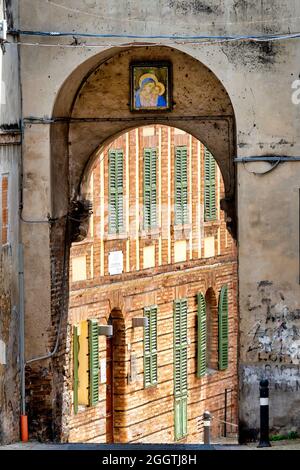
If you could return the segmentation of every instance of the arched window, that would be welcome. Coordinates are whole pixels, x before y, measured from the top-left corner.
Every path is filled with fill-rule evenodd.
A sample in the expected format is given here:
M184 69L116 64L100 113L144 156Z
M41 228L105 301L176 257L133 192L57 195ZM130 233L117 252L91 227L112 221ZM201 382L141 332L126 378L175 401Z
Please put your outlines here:
M197 376L201 377L210 371L218 369L218 316L216 296L212 288L207 289L205 297L202 292L198 293L197 298L198 307L197 346Z

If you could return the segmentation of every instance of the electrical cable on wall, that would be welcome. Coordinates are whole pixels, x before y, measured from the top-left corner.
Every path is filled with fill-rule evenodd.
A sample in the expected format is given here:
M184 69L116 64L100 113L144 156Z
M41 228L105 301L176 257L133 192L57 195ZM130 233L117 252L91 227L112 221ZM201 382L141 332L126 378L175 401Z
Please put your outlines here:
M247 168L246 163L247 162L243 162L243 165L246 171L251 174L258 176L260 175L262 176L268 173L269 173L275 169L281 161L279 158L275 163L271 164L270 168L262 172L251 171ZM263 160L262 160L263 162L265 161Z
M55 37L75 37L96 38L103 39L107 38L114 39L145 39L149 40L154 39L181 40L209 40L234 41L239 40L264 41L288 39L300 38L300 32L290 33L271 34L251 35L173 35L138 35L117 33L119 34L105 33L100 34L98 33L64 32L46 31L27 31L11 29L7 32L12 35L21 36L32 36Z
M248 173L253 174L258 176L267 174L274 170L280 163L289 162L296 162L300 161L300 156L265 156L261 155L263 156L259 156L239 157L234 159L234 163L243 163L244 168ZM247 168L246 163L254 163L256 162L266 162L271 164L271 167L265 171L261 172L251 171Z
M6 41L2 44L27 46L48 47L79 48L90 48L121 47L142 47L192 45L213 45L226 43L251 41L252 42L266 42L300 38L300 32L275 34L247 35L228 35L224 36L208 35L196 35L192 36L186 35L143 35L117 34L101 34L91 33L69 32L41 31L26 31L10 29L7 34L18 37L23 36L46 37L72 37L74 41L70 44L57 43L53 44L28 42L23 41L10 42ZM116 42L111 44L107 42L99 44L91 44L79 42L77 38L111 39L144 40L153 41L150 43L133 42L120 44Z

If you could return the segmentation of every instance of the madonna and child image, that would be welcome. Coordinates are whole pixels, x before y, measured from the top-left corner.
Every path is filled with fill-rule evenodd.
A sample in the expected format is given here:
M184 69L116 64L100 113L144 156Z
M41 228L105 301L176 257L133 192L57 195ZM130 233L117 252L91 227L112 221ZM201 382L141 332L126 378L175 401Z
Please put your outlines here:
M168 110L170 107L170 89L169 82L170 78L169 67L167 64L154 66L150 65L133 65L131 67L131 110Z

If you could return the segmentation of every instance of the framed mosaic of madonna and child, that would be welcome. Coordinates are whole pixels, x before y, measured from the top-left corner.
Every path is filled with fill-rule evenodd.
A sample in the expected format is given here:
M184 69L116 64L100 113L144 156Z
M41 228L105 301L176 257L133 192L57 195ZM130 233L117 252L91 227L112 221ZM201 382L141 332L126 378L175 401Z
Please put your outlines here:
M164 62L149 62L147 63L133 63L130 65L131 73L131 81L130 85L131 89L130 105L131 111L167 111L171 110L171 91L171 67L170 63Z

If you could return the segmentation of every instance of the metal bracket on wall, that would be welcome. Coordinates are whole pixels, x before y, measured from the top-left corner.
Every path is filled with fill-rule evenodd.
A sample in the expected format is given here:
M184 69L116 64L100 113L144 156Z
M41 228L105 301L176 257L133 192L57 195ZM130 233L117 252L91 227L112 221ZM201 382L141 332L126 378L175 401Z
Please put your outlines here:
M132 326L133 328L138 327L148 327L149 321L147 317L134 317L132 320Z
M99 325L98 328L98 335L102 336L111 337L113 336L113 325Z

